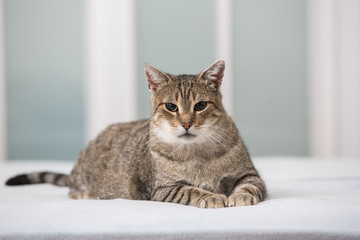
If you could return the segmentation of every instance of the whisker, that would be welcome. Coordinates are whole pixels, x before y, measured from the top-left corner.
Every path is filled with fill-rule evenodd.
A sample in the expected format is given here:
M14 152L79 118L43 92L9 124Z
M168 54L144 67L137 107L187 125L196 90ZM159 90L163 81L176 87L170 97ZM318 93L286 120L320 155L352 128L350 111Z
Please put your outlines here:
M223 141L220 140L222 139L219 139L211 134L211 133L215 133L213 132L208 133L210 132L203 132L203 134L207 135L213 143L223 145L221 146L226 147Z

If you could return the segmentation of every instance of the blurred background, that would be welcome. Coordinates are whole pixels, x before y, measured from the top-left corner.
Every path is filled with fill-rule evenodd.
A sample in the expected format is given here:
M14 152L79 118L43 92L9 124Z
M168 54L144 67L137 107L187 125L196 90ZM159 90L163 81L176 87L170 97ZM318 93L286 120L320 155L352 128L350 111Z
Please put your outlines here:
M299 156L360 158L360 0L315 0L311 1L295 0L122 0L2 0L0 12L0 159L17 160L37 159L74 160L90 139L110 123L150 117L150 96L143 72L144 63L150 63L167 72L174 73L198 73L218 59L224 59L226 64L224 83L222 89L226 108L235 121L252 156Z

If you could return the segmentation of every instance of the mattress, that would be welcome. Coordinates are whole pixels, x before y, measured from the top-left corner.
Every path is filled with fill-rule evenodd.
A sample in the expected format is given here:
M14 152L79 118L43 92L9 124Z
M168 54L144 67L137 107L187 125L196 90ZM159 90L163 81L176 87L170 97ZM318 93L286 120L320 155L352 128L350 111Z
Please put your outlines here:
M6 179L16 174L41 170L45 170L68 173L72 170L73 162L59 161L11 161L0 164L0 239L141 239L287 239L360 239L360 160L298 158L292 157L264 157L254 159L254 164L267 184L269 195L265 201L253 206L217 209L201 209L194 207L168 203L119 199L111 200L73 200L67 197L68 189L45 184L10 187L4 185Z

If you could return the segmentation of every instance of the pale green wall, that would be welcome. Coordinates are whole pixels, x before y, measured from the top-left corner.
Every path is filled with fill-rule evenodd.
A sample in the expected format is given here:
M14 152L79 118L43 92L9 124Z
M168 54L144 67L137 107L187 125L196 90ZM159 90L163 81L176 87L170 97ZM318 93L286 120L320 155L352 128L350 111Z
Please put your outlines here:
M235 116L236 122L250 150L253 155L308 155L307 104L306 55L306 1L300 0L235 0L234 5L234 51L235 55L234 62L236 82L234 87L235 105Z
M139 116L142 118L148 118L151 114L149 98L150 100L150 95L144 75L143 70L144 63L149 63L167 72L176 74L181 73L197 73L211 64L214 60L214 9L212 0L184 0L180 1L176 0L138 0L137 12L138 16L138 70L139 80L138 84L139 94Z
M8 155L10 159L75 159L83 146L84 125L83 120L82 47L82 0L6 0L5 5L5 18L7 89L7 110Z
M234 45L234 105L235 109L234 119L252 155L308 155L307 115L306 52L306 1L300 0L233 0ZM150 117L149 94L143 74L143 63L150 63L166 71L173 73L196 73L216 60L214 51L215 43L215 16L214 1L198 1L138 0L138 31L139 41L138 45L139 69L139 108L141 117Z
M83 20L84 2L80 0L5 0L6 59L7 65L8 151L10 159L74 159L84 146L84 92L83 75ZM234 47L234 92L235 120L252 155L308 155L306 60L306 0L233 0ZM139 117L150 117L149 93L143 72L143 63L150 63L163 70L172 73L197 73L215 61L215 11L214 0L137 0L138 66L138 101Z

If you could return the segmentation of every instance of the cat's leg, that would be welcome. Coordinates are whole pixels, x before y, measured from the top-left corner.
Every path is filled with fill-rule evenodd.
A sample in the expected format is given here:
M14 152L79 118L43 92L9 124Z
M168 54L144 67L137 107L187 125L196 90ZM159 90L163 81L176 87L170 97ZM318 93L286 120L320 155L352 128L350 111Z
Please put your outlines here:
M171 186L158 187L154 192L151 200L165 202L180 203L178 204L189 205L194 206L202 208L222 208L227 207L228 203L227 197L222 194L217 194L198 188L190 186L184 185L175 185Z
M261 201L265 199L267 192L266 194L266 189L265 185L263 181L260 177L251 175L253 176L249 176L242 180L239 184L235 186L230 195L228 198L228 207L254 205Z

